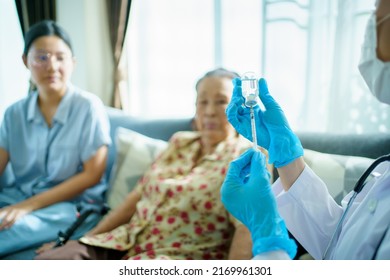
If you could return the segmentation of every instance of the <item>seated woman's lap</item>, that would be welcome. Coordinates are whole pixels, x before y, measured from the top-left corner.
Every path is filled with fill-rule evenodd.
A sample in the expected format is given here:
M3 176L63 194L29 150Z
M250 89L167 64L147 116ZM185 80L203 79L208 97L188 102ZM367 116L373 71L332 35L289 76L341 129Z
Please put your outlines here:
M76 206L70 202L62 202L35 211L24 216L17 220L14 225L7 229L0 231L0 258L2 258L9 254L30 248L39 246L44 243L56 240L59 231L65 231L77 218ZM92 214L83 224L72 237L73 239L78 238L96 225L100 217L101 216Z

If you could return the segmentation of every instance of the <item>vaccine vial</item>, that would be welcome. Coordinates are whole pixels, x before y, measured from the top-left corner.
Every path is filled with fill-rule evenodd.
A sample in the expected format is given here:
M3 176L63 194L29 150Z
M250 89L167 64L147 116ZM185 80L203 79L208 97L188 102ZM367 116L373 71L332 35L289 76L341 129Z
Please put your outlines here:
M242 84L241 83L242 89L242 94L245 99L245 106L249 107L253 107L257 105L258 101L258 84L257 77L254 72L247 72L243 74L241 78Z

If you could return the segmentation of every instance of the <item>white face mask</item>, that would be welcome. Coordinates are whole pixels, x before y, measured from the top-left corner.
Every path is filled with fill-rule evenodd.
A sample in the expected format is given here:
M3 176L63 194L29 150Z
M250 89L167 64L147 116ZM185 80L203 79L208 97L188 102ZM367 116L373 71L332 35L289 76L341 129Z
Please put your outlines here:
M370 17L366 30L365 34L364 43L363 43L359 67L360 72L371 92L379 101L386 103L390 105L390 62L384 62L378 59L376 51L377 46L376 27L376 16L374 12Z

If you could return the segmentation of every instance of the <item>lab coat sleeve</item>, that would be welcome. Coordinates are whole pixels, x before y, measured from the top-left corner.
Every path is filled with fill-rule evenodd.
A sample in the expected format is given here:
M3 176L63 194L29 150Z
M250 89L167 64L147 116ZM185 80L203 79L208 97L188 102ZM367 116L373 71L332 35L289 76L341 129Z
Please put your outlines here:
M388 228L386 233L381 243L381 245L379 248L376 256L375 259L382 260L390 260L390 229Z
M257 255L252 258L252 260L291 260L291 259L287 253L285 251L281 250L276 250L278 251L271 251L262 253Z
M330 195L326 186L322 180L307 166L289 190L285 192L282 186L279 178L273 185L273 190L277 200L279 212L284 219L288 229L293 235L309 253L314 259L321 259L322 255L326 248L336 227L338 221L342 214L342 207L338 205Z

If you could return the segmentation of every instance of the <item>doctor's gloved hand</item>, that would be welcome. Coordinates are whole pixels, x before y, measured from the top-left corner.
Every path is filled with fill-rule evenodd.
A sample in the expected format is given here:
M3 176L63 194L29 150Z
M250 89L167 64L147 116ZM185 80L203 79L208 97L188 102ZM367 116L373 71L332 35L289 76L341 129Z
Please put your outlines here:
M230 213L244 224L248 228L252 235L253 247L252 251L254 256L266 252L280 250L284 250L292 259L296 256L297 247L294 241L290 239L284 221L280 216L277 207L275 197L271 190L270 181L270 176L265 165L265 156L260 152L253 149L249 149L237 159L231 162L228 171L221 189L221 196L223 204Z
M261 110L259 105L254 107L256 124L257 138L258 145L268 150L269 154L269 162L278 168L288 164L297 158L303 155L303 149L299 139L293 132L290 127L283 111L279 105L270 94L265 79L261 78L259 81L259 97L264 106L265 110ZM241 80L237 78L233 80L234 87L232 99L226 110L226 114L229 121L238 132L252 142L252 138L250 116L250 109L244 106L244 98L242 95Z

